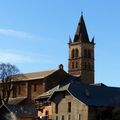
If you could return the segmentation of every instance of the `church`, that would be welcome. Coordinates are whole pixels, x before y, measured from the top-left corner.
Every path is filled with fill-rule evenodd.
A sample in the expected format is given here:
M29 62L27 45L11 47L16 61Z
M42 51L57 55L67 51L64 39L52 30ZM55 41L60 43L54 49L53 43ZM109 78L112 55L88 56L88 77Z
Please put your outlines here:
M69 53L68 61L68 72L64 70L64 67L61 63L58 68L59 69L46 71L31 73L24 74L24 78L20 80L17 80L12 83L14 87L11 93L9 101L7 107L16 115L18 120L33 120L37 119L44 120L107 120L105 119L114 120L118 120L117 117L119 117L120 109L119 110L120 104L120 88L113 87L109 87L101 83L96 84L94 78L95 68L95 64L94 47L95 49L94 36L90 41L88 34L84 18L82 13L79 21L76 32L73 40L70 36L68 46L68 55Z
M94 36L90 41L88 34L84 19L83 14L82 14L79 21L75 35L73 41L70 37L69 40L69 44L68 42L69 48L68 69L68 74L73 77L64 78L64 82L62 82L55 87L39 96L35 99L38 112L38 116L43 119L56 120L119 120L120 118L118 115L120 112L120 88L113 87L109 87L105 85L102 83L95 83L94 76L95 69L94 68L94 49L95 45L94 40Z

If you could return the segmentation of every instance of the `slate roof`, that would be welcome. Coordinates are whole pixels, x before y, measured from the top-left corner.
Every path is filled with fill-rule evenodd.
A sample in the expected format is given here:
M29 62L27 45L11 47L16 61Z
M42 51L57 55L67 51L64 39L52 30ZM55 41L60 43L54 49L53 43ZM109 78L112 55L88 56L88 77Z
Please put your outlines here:
M78 100L89 106L112 106L110 107L115 106L120 106L120 88L112 87L108 87L104 85L100 86L92 85L87 85L72 83L70 83L62 87L55 91L51 97L50 98L51 101L53 96L54 97L55 94L62 91L67 91Z

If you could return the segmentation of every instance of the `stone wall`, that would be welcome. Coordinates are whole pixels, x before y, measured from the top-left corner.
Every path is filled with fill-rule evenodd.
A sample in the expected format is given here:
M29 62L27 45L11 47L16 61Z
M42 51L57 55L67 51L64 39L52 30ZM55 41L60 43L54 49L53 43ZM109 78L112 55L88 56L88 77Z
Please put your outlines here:
M79 101L75 98L69 94L67 93L62 92L58 94L57 93L53 100L52 104L53 110L52 109L53 115L53 120L56 120L56 117L58 117L58 119L62 119L63 115L64 116L64 120L88 120L88 107L83 103ZM71 102L71 112L68 112L68 102ZM57 115L55 109L57 103L58 105L58 113Z

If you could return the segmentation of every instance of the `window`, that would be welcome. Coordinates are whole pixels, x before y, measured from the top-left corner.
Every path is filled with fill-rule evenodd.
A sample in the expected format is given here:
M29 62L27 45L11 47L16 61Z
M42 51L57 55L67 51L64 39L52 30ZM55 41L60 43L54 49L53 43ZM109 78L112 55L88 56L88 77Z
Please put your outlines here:
M58 102L55 106L55 113L58 114Z
M87 50L85 48L84 53L84 57L87 58Z
M78 120L81 120L81 114L78 115Z
M49 114L48 110L47 112L46 110L45 115L48 116Z
M38 91L37 90L37 84L34 84L34 92Z
M78 57L79 52L77 48L75 51L75 57L78 58Z
M68 120L71 120L71 115L68 115Z
M72 58L76 57L75 56L74 52L75 54L75 50L73 48L72 53Z
M68 102L68 112L71 112L71 102Z
M64 115L62 115L62 119L60 120L64 120Z
M57 117L56 115L55 120L58 120L58 116Z

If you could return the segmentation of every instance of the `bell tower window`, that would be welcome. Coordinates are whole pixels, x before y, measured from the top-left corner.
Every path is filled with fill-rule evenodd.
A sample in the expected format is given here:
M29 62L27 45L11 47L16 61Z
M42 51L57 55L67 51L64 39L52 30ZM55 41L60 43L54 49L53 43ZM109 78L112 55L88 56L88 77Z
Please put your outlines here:
M75 51L75 57L78 58L78 57L79 52L77 48Z
M75 56L75 50L73 48L72 53L72 58L76 57Z

